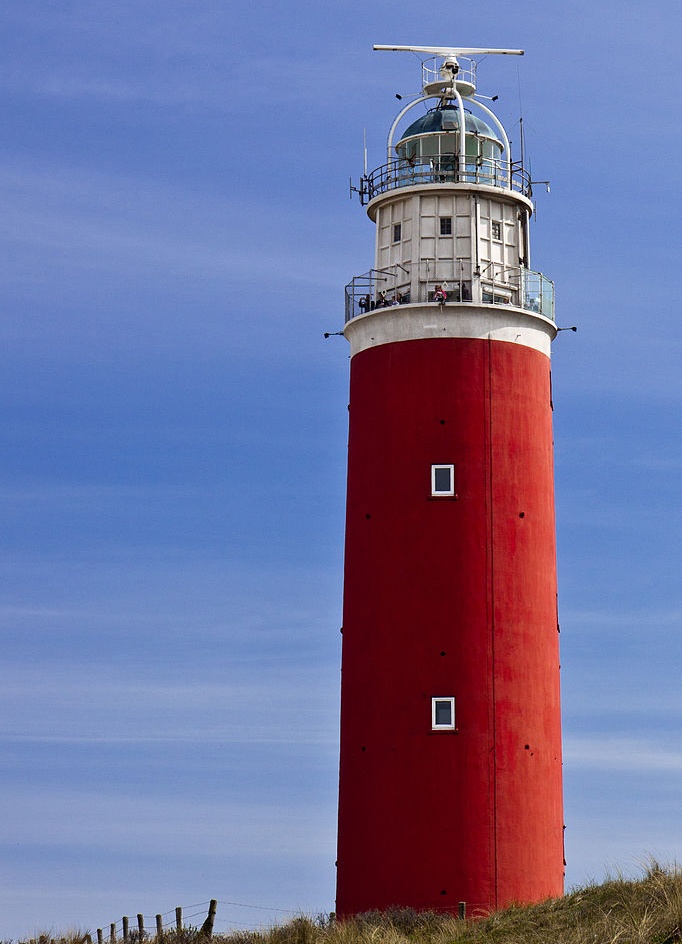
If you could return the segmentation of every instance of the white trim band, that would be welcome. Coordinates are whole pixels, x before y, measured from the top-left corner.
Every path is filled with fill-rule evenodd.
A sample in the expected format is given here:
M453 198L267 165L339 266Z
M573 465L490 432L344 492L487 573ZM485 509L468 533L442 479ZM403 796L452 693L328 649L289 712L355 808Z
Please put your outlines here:
M549 357L551 342L556 335L556 326L549 319L512 306L486 305L479 306L469 304L440 306L436 305L410 304L378 309L354 318L345 325L344 334L351 346L351 357L371 347L402 341L442 338L470 338L489 339L519 344L535 349Z

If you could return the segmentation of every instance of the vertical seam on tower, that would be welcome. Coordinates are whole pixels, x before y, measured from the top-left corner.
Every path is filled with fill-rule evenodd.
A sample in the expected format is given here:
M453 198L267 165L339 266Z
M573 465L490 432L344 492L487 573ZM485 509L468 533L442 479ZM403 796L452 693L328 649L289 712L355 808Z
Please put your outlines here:
M494 892L496 908L499 904L498 885L498 847L497 824L497 764L496 760L497 746L496 717L497 710L496 695L495 634L495 584L494 561L493 444L492 338L489 332L487 348L488 372L487 382L488 390L488 428L487 432L488 462L488 516L490 627L491 677L492 727L493 748L492 755L492 797Z
M495 870L494 818L491 813L492 807L494 755L494 740L491 741L493 727L492 712L493 699L492 684L492 660L490 640L491 607L490 600L491 593L490 574L490 486L489 447L488 440L490 431L489 424L490 401L489 396L489 371L487 363L490 351L486 345L482 373L482 382L484 390L483 445L482 465L484 478L485 564L484 596L485 602L486 660L486 693L488 704L486 716L487 724L486 732L487 788L488 814L487 819L489 832L488 845L488 855L493 864L493 885Z

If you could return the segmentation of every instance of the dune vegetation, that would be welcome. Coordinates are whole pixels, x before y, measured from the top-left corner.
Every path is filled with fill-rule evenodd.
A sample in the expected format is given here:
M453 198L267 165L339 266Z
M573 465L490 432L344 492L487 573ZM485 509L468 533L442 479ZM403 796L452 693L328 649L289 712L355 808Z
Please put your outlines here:
M532 905L511 907L477 920L455 918L441 914L401 909L363 914L352 920L337 922L331 915L301 916L289 922L272 928L212 935L214 944L682 944L682 869L664 868L653 861L641 879L633 880L619 876L572 891L563 897ZM73 932L62 936L43 935L20 944L88 944L89 934ZM200 944L207 938L197 929L165 932L161 944ZM139 944L138 934L130 934L128 944Z

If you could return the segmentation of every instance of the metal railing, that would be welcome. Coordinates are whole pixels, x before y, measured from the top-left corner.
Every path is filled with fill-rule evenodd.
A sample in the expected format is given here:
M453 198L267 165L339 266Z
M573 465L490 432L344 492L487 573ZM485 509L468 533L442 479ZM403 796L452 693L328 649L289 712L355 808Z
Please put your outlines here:
M422 61L422 85L425 86L430 83L444 83L443 75L440 70L445 60L443 56L435 56ZM459 70L457 74L457 80L469 83L475 88L476 86L476 61L468 57L458 56Z
M415 303L449 304L510 305L540 315L554 321L554 283L541 273L522 267L507 267L494 263L489 264L479 271L471 273L470 262L462 260L447 265L451 272L445 274L442 262L436 267L432 261L424 260L417 264L398 264L381 269L374 269L353 278L345 288L345 322L377 309Z
M375 169L361 181L360 192L362 203L367 202L382 193L396 188L426 184L446 184L461 183L485 185L508 189L510 188L530 197L532 193L530 174L518 163L513 163L510 169L506 161L490 158L479 158L466 162L463 172L460 168L457 155L435 157L428 160L416 160L412 162L406 159L397 159Z

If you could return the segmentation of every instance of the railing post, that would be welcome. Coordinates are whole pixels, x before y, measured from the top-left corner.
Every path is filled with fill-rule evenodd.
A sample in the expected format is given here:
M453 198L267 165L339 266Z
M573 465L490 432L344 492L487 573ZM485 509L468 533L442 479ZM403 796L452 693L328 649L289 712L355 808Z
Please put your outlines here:
M208 915L201 928L200 933L210 938L212 937L213 929L217 907L217 900L211 899L209 906Z
M477 305L481 305L483 302L480 267L478 267L472 274L471 286L472 302Z

